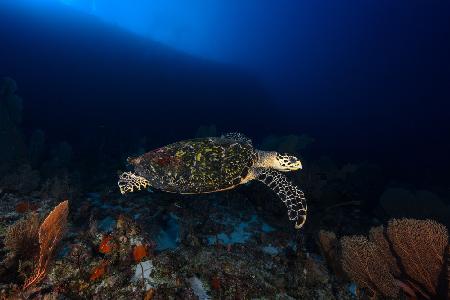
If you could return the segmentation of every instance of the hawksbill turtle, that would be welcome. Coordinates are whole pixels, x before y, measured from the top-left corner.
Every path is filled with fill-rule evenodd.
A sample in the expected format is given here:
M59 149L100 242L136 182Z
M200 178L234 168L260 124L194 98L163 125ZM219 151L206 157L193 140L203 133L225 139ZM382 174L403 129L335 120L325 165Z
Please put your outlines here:
M162 191L183 194L191 194L208 193L228 190L252 180L257 180L265 184L275 192L286 206L289 219L294 222L297 229L301 228L305 223L307 210L306 200L303 192L289 181L281 172L294 171L303 168L300 160L294 156L279 153L272 151L262 151L254 148L250 139L239 133L229 133L220 137L198 138L176 142L133 158L128 158L128 163L134 168L134 172L125 172L120 175L118 185L122 194L133 192L151 187Z

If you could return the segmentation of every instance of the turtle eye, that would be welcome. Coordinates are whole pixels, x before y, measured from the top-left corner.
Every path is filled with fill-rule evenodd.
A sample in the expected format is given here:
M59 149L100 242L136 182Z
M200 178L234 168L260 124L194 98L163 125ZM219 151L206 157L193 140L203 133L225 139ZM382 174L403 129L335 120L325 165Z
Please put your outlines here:
M291 157L290 159L290 163L293 164L297 162L297 159L295 157Z

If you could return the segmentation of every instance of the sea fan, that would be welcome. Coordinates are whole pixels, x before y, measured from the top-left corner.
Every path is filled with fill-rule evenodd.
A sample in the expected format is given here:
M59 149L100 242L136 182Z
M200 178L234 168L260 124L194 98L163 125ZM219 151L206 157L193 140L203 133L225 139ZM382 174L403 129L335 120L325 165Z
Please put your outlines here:
M57 205L49 214L40 226L39 233L39 246L40 244L39 260L32 276L28 279L26 281L23 287L24 290L33 285L37 284L43 280L47 274L48 268L56 250L58 243L62 238L67 226L67 219L69 207L68 204L68 200L67 200Z

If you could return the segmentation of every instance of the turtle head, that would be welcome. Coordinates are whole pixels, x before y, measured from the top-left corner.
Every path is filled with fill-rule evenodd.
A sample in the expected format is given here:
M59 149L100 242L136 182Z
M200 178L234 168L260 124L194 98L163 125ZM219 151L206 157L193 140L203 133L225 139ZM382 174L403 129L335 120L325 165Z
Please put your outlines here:
M283 172L294 171L302 169L302 164L300 160L296 157L288 154L281 154L277 152L273 151L268 152L264 151L260 151L260 161L259 166L264 167L271 168Z
M289 171L295 171L301 169L302 169L302 164L300 160L296 157L291 155L285 154L276 153L276 156L274 160L273 165L272 167L277 170L286 172Z

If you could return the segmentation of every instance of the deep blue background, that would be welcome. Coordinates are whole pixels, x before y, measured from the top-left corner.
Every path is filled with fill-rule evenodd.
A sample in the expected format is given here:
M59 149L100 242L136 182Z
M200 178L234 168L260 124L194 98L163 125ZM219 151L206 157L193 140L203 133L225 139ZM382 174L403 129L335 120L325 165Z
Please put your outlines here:
M43 128L55 140L66 139L84 156L100 138L106 140L107 150L119 150L132 139L147 136L148 146L157 146L177 139L191 137L199 125L216 124L221 131L240 130L258 140L269 134L307 133L317 139L311 153L330 155L339 161L369 160L382 165L393 177L448 183L450 162L450 1L216 1L214 5L205 1L182 2L178 1L96 1L95 7L88 1L63 1L72 4L67 6L49 1L28 1L14 6L7 2L0 3L0 76L10 75L19 83L19 93L25 100L25 128ZM142 7L143 3L151 3L150 7Z

